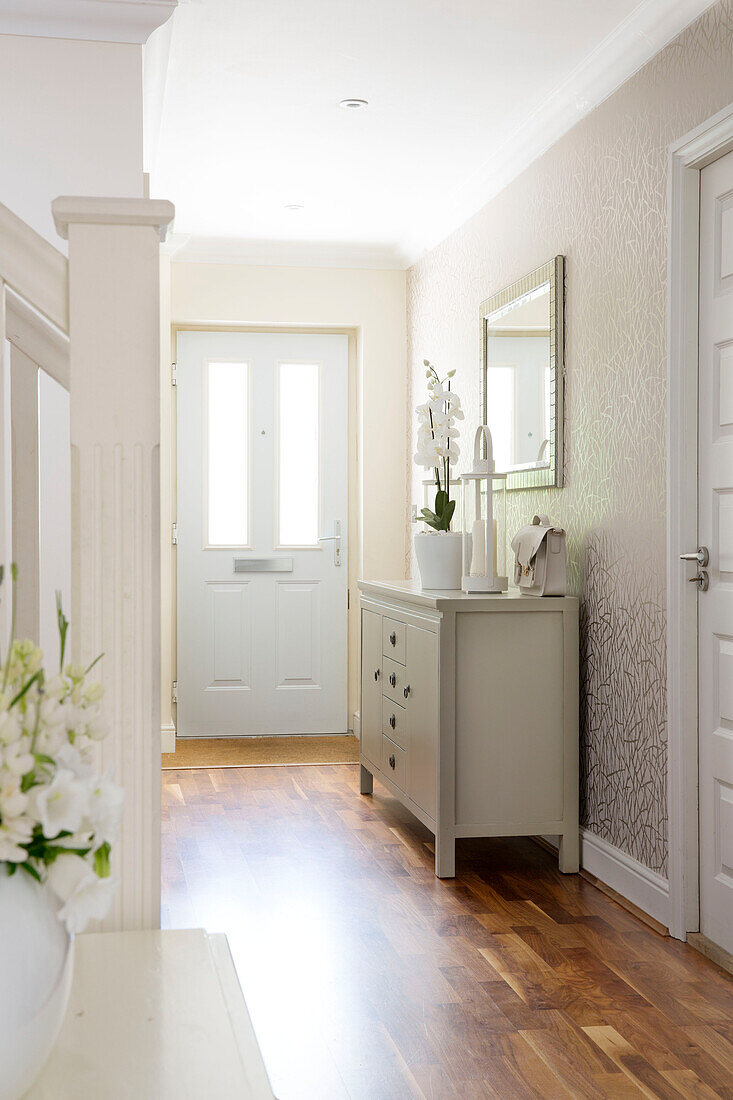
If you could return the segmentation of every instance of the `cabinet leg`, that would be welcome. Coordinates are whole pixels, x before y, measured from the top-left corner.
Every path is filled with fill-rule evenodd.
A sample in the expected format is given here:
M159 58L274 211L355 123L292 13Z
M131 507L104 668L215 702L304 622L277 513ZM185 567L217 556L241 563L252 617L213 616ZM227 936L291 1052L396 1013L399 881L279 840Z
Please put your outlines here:
M437 878L455 878L455 838L451 835L444 833L439 833L435 838L435 873Z
M559 868L562 873L577 873L579 870L579 830L574 828L571 832L560 835L559 840Z
M360 767L360 793L363 795L371 795L373 792L373 775L362 764Z

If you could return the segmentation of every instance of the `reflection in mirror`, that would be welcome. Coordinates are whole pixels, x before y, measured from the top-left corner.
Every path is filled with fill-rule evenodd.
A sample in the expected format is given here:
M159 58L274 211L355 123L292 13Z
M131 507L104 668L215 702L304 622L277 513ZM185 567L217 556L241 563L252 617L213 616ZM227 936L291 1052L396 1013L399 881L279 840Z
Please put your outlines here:
M492 434L497 469L506 471L529 466L549 466L550 384L550 306L549 281L486 317L486 385L488 425Z
M491 430L496 468L509 474L507 489L562 485L563 344L563 256L558 257L481 304L481 401L484 420Z

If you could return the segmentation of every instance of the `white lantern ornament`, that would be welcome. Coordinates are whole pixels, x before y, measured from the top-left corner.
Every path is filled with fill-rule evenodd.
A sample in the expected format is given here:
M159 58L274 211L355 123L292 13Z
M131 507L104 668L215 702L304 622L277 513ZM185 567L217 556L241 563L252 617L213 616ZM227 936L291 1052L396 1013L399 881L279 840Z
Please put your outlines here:
M506 572L506 473L495 472L494 466L492 435L487 425L480 425L476 432L474 442L473 469L460 475L462 490L462 511L463 547L462 590L466 592L504 592L509 587ZM483 440L485 444L485 459L481 455Z

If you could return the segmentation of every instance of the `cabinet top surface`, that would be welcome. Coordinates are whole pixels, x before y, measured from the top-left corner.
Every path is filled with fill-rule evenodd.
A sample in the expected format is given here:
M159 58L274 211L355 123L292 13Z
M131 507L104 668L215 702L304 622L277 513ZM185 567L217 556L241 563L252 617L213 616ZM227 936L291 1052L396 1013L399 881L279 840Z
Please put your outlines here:
M360 592L365 596L390 599L424 607L438 608L456 605L465 610L479 608L484 611L503 611L511 604L512 610L521 604L523 610L558 610L561 606L578 605L577 597L535 597L524 595L514 588L504 593L466 593L462 591L422 590L419 580L395 581L362 580L358 582Z

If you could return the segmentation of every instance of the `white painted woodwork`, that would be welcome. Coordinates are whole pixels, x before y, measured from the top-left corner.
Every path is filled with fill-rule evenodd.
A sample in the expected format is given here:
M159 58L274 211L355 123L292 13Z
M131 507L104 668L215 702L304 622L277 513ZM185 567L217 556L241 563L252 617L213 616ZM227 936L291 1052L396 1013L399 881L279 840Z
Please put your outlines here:
M0 0L0 34L107 42L144 44L152 32L168 20L176 7L178 0L84 0L35 0L31 6L21 0Z
M16 637L38 640L40 620L39 604L40 558L39 453L39 373L37 365L15 346L10 351L11 369L12 490L12 533L13 561L18 565L18 577L16 589Z
M361 636L361 701L360 708L361 730L361 751L363 756L370 760L377 762L381 760L382 708L385 669L382 654L382 617L378 610L374 611L362 608L361 619L362 623Z
M436 835L436 874L441 878L455 875L455 839L461 837L557 834L560 838L560 871L577 872L579 851L578 800L578 603L576 598L531 598L513 592L507 595L423 592L416 582L360 582L362 624L361 791L369 794L374 774ZM399 669L404 667L402 697L396 700Z
M347 705L348 468L347 458L348 337L340 335L192 331L179 333L176 394L178 409L178 493L177 526L178 601L177 736L229 736L344 733L348 728ZM279 365L317 364L320 377L318 418L320 501L314 501L313 530L307 545L280 545L278 537L278 409ZM207 371L221 363L247 364L246 388L233 379L241 407L241 427L236 417L227 426L246 440L245 471L237 477L249 499L234 528L248 526L245 545L223 545L210 539L207 493L216 498L216 485L209 487L208 454ZM244 563L281 559L293 567L286 572L235 572L235 559ZM316 542L320 536L332 536L336 522L340 523L339 565L334 541ZM241 464L241 449L233 448L233 463ZM231 500L232 511L240 507L240 498ZM304 415L300 431L310 430ZM304 477L303 494L311 490Z
M669 924L671 935L684 939L687 931L699 931L698 749L698 597L695 588L686 582L687 568L678 557L696 547L698 536L698 355L700 191L700 173L704 167L733 150L733 104L688 133L671 147L669 173L668 319L667 414L667 666L669 887Z
M70 434L70 399L68 391L44 370L40 370L38 401L39 439L39 643L46 659L46 668L56 669L59 657L59 641L56 599L56 593L60 592L63 606L67 613L71 607L71 457Z
M69 390L69 340L67 335L8 287L6 293L7 339L22 351L35 363L42 365L42 369L59 383L64 389Z
M6 340L6 285L0 276L0 472L0 560L7 562L12 559L12 522L11 515L12 493L12 435L10 422L10 346ZM0 636L7 638L9 634L10 622L8 599L0 601Z
M699 593L699 800L700 856L700 931L708 940L733 953L733 151L702 170L700 184L699 417L698 447L699 489L698 543L710 548L709 591Z
M111 199L105 224L101 199L62 199L52 208L59 232L69 240L71 369L72 525L72 657L85 663L104 652L98 671L106 689L104 711L111 732L99 749L102 768L112 766L127 795L121 838L113 854L113 870L121 882L107 926L120 930L158 927L160 907L160 681L159 406L159 244L161 229L173 219L173 205L163 201ZM130 224L135 212L142 224Z
M0 240L2 244L0 251L0 278L19 296L47 318L63 332L68 332L69 323L68 302L68 262L66 257L4 205L0 204Z
M225 937L196 930L154 932L90 933L76 937L74 977L68 1011L59 1037L47 1064L24 1100L126 1100L133 1097L160 1100L200 1100L204 1097L244 1100L275 1100Z

